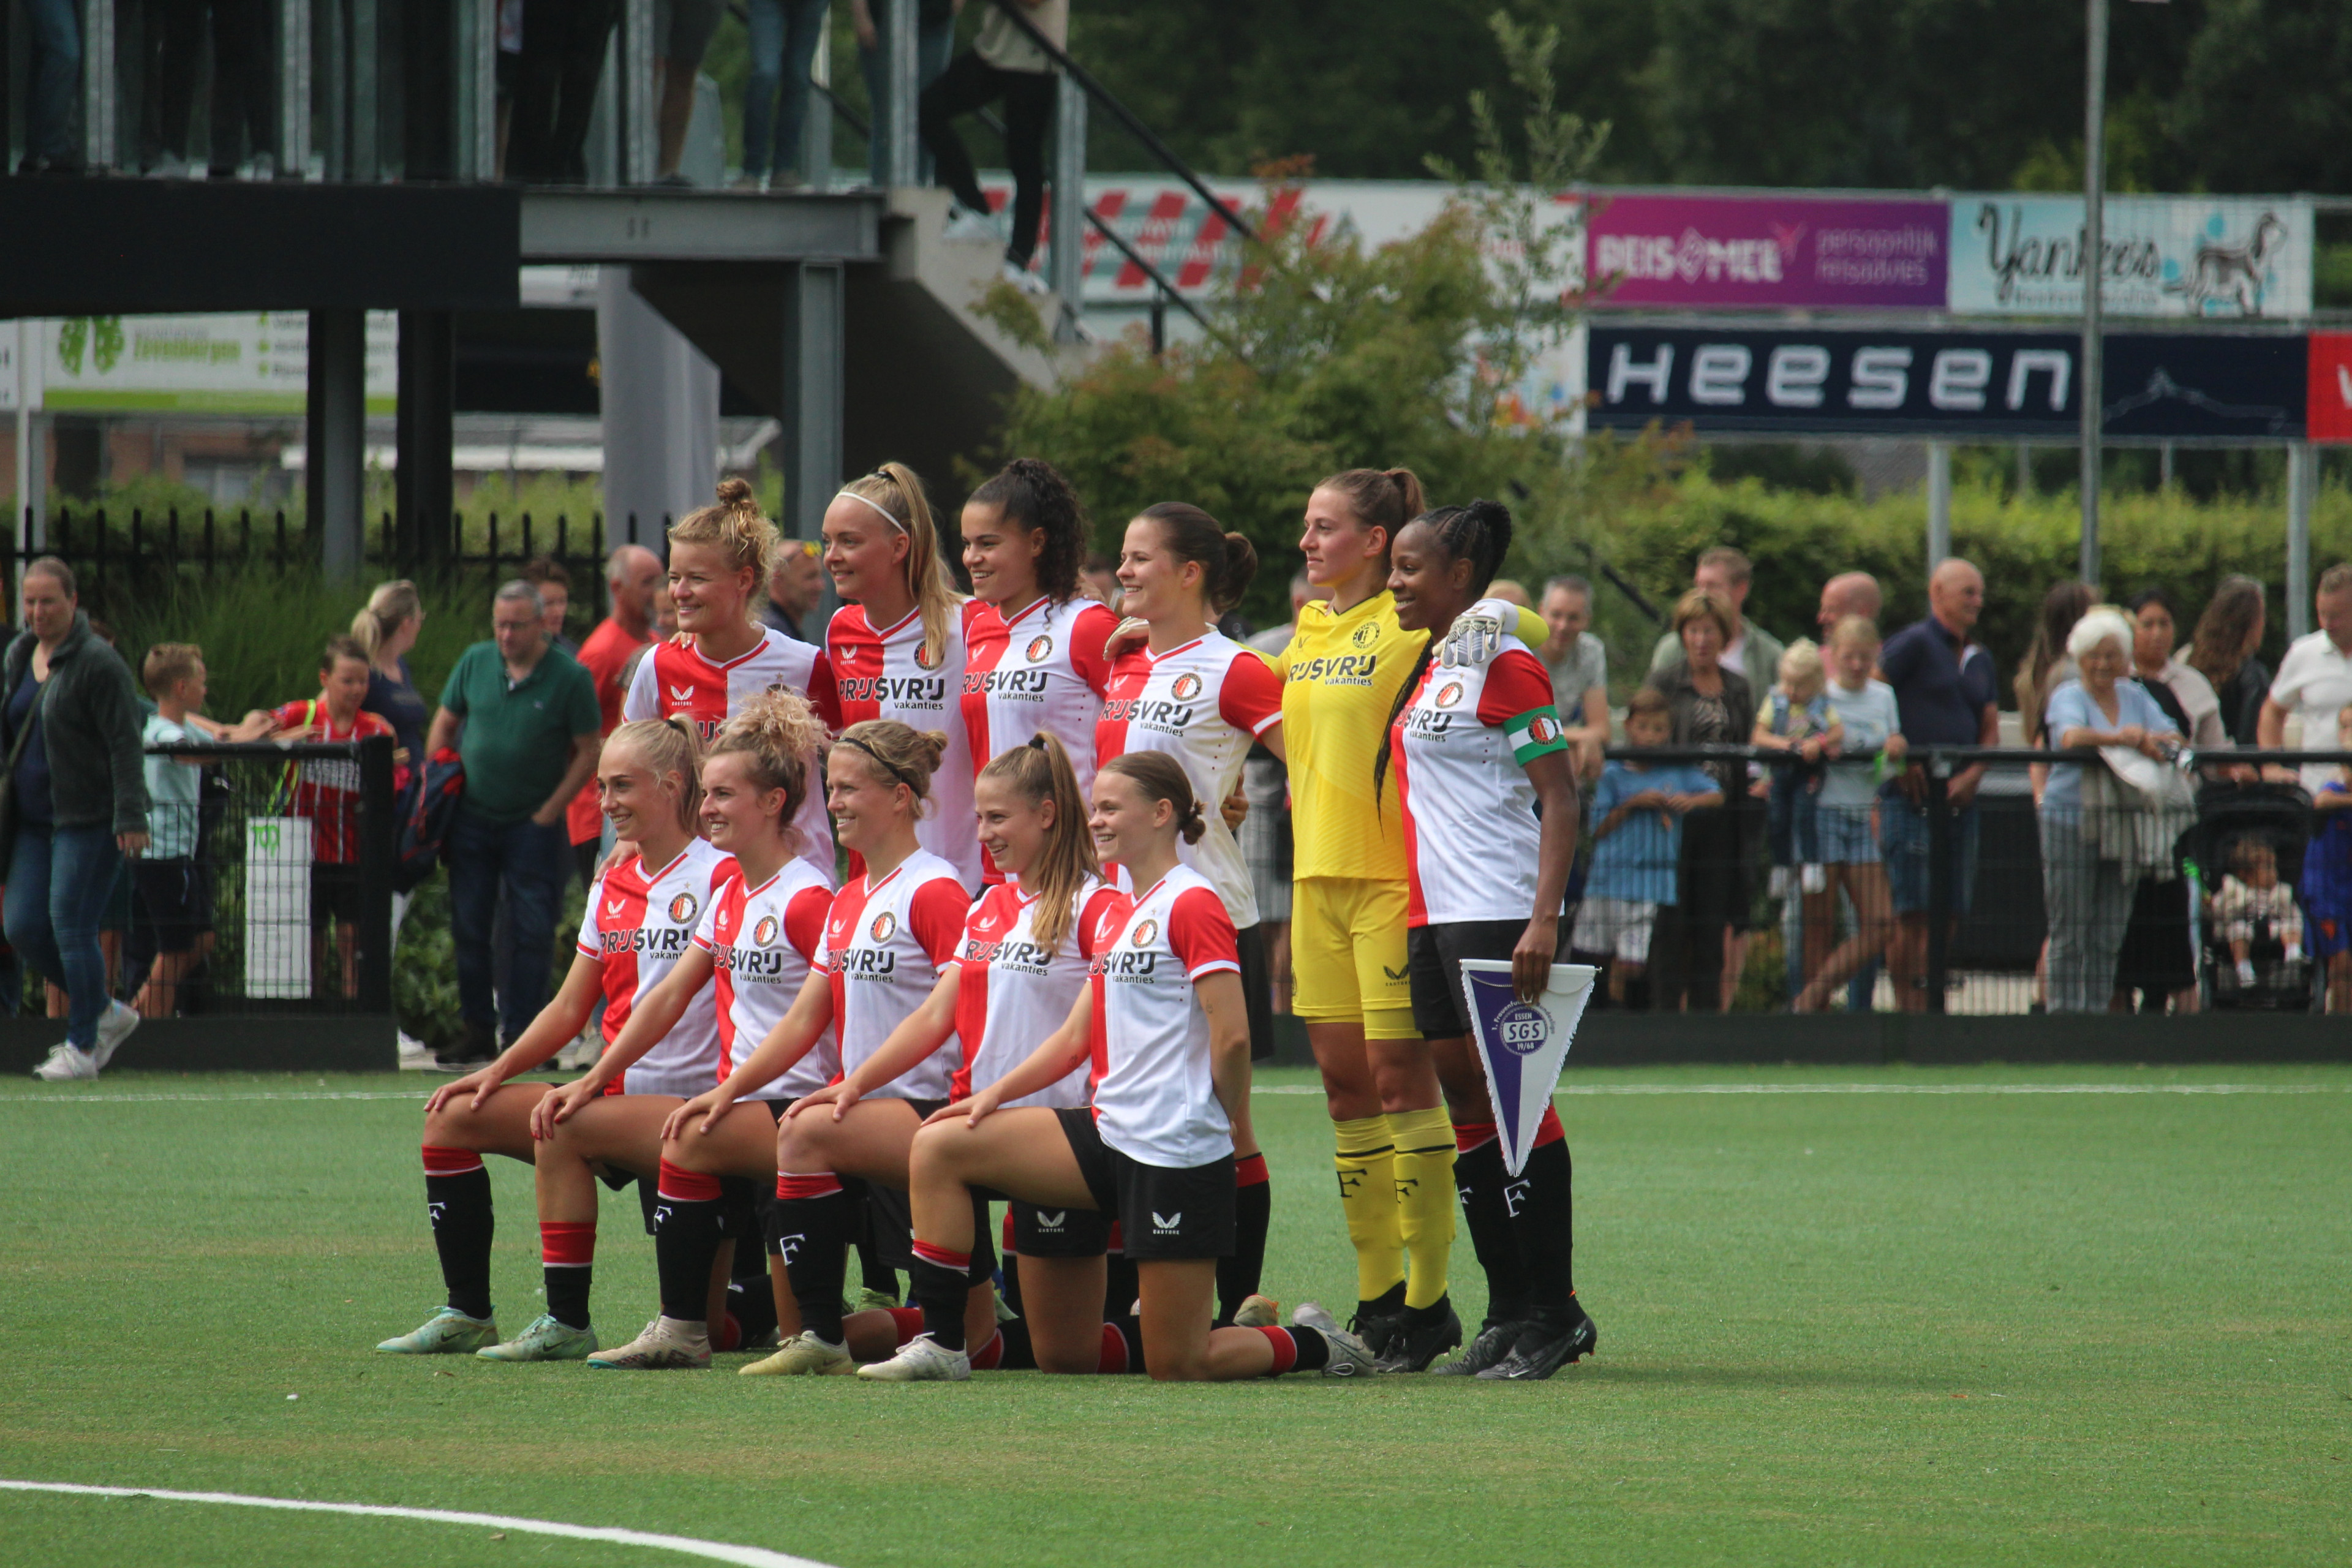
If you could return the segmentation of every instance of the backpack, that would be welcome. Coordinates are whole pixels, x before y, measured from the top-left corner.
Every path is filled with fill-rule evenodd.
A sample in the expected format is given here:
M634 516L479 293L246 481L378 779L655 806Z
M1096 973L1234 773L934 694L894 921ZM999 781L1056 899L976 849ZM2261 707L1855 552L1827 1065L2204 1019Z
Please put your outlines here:
M400 894L410 892L430 876L436 868L465 785L464 767L458 752L447 747L432 753L422 767L412 768L397 800L397 825L393 886Z

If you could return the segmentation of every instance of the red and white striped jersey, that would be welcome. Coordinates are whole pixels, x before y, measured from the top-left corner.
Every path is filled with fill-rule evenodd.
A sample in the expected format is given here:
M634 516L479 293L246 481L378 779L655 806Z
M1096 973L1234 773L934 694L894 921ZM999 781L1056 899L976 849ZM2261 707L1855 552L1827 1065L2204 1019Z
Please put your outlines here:
M1038 944L1033 923L1040 901L1013 880L994 885L971 910L956 955L960 969L955 1023L962 1057L950 1091L958 1100L992 1083L1018 1066L1066 1019L1089 971L1105 915L1124 903L1120 894L1097 879L1090 879L1074 895L1072 921L1054 951ZM1083 1065L1055 1083L1006 1106L1078 1107L1087 1103L1090 1073Z
M833 892L804 861L792 860L757 889L748 888L740 875L729 881L709 906L691 940L713 960L720 1054L719 1075L722 1080L755 1051L783 1017L802 991L822 942ZM791 1069L748 1097L761 1100L794 1100L829 1083L840 1068L837 1037L829 1025L814 1046Z
M919 845L954 868L969 891L982 885L982 858L974 826L972 789L974 770L961 701L966 666L967 629L978 602L963 601L950 616L945 646L936 661L926 654L919 609L878 632L869 625L862 606L849 604L837 612L827 630L827 649L838 690L842 726L869 720L896 719L919 731L940 731L948 737L948 746L929 787L929 803L916 827Z
M1096 767L1097 723L1112 669L1103 646L1118 623L1117 616L1099 602L1080 598L1059 604L1043 597L1006 619L995 605L982 605L971 617L962 708L975 772L1000 752L1023 744L1041 730L1059 739L1070 755L1082 799L1087 798Z
M1236 924L1246 929L1260 920L1244 860L1220 812L1221 803L1233 794L1252 742L1282 721L1282 681L1257 653L1212 629L1194 641L1157 657L1143 647L1122 654L1114 668L1097 731L1097 765L1129 751L1166 751L1183 763L1207 827L1198 845L1179 845L1180 858L1207 878Z
M837 730L842 721L832 668L824 651L763 626L761 642L723 665L706 658L695 646L658 641L640 661L621 709L624 722L683 715L691 718L705 746L747 699L781 687L803 695L827 726ZM832 886L835 858L830 818L824 805L821 770L812 768L809 794L793 824L802 836L803 858Z
M1391 770L1402 809L1409 888L1409 926L1527 919L1534 908L1539 833L1535 795L1525 769L1532 758L1567 749L1549 674L1524 643L1507 635L1496 658L1481 668L1429 667L1391 731Z
M1200 873L1181 865L1129 904L1093 959L1094 1108L1103 1142L1143 1163L1163 1168L1196 1167L1234 1152L1229 1117L1214 1091L1209 1023L1193 993L1196 981L1213 973L1239 970L1235 928L1213 886Z
M954 866L920 848L877 883L855 875L832 900L818 960L828 973L843 1073L853 1071L878 1050L892 1032L929 997L962 934L971 899ZM954 1064L950 1042L900 1077L868 1098L944 1100Z
M601 962L606 1003L601 1029L607 1045L618 1037L638 1001L663 980L684 953L707 909L729 882L740 879L734 858L697 837L665 867L650 871L635 855L614 866L593 886L577 939L578 952ZM715 1086L719 1079L718 1010L709 987L705 985L670 1032L608 1086L608 1093L667 1094L691 1098Z

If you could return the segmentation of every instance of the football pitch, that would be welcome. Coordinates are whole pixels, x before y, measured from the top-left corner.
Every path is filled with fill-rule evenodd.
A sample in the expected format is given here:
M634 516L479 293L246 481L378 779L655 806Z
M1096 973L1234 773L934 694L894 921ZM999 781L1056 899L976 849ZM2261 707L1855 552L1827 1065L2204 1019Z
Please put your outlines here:
M0 1479L375 1505L652 1532L837 1564L1218 1563L1378 1568L1393 1564L2315 1563L2352 1560L2352 1070L2312 1068L2141 1069L1990 1067L1959 1069L1696 1068L1570 1072L1559 1105L1576 1162L1579 1291L1601 1327L1599 1355L1538 1385L1408 1377L1179 1386L1007 1373L936 1387L736 1378L730 1354L712 1373L630 1373L373 1354L374 1342L421 1322L441 1297L423 1208L415 1079L121 1075L95 1084L0 1086L11 1194L0 1216ZM0 1561L11 1564L682 1564L702 1560L666 1547L536 1534L496 1522L297 1512L162 1498L0 1490ZM1256 1111L1276 1187L1266 1291L1345 1308L1354 1292L1320 1097L1295 1069L1262 1075ZM627 1339L655 1309L655 1272L633 1194L606 1198L595 1315L607 1343ZM495 1159L499 1321L511 1333L540 1310L530 1174ZM1454 1299L1474 1330L1484 1293L1465 1236L1456 1240Z

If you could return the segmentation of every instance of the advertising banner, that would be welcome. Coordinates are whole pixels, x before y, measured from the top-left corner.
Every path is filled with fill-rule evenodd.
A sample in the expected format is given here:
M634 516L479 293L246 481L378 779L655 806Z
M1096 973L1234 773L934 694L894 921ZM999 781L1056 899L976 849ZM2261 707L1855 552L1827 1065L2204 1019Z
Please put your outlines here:
M2309 337L2307 437L2314 442L2338 443L2352 442L2352 332L2315 332Z
M2068 439L2078 430L2081 341L2075 334L2004 331L1908 332L1790 329L1754 331L1595 327L1588 340L1589 427L1632 430L1655 420L1709 432L1911 436L1958 440L2030 437ZM2110 439L2284 441L2304 437L2307 390L2305 339L2300 335L2112 334L2105 342L2105 428Z
M31 323L38 335L40 405L53 411L214 413L230 415L300 415L306 407L308 317L299 312L60 318ZM394 311L371 311L367 315L365 394L368 413L391 414L396 398L397 317Z
M1588 269L1600 306L1620 308L1806 308L1942 310L1946 303L1948 217L1944 202L1761 196L1596 195L1588 208Z
M1588 1004L1597 970L1590 965L1554 964L1546 988L1533 1004L1517 999L1508 961L1463 960L1460 978L1472 1023L1474 1044L1486 1077L1507 1170L1513 1178L1521 1174L1550 1101L1576 1029Z
M2114 316L2288 320L2308 316L2312 309L2313 207L2309 200L2271 197L2110 196L2104 205L2102 308ZM2084 202L2078 196L1983 194L1950 198L1950 311L1958 314L2079 316L2084 309Z

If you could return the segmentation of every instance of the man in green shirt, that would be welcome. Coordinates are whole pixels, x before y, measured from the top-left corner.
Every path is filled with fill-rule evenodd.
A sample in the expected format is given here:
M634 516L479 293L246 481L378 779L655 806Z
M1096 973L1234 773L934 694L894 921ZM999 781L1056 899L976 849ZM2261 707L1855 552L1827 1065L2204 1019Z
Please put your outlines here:
M518 579L499 588L493 605L494 640L475 644L461 656L444 688L427 742L428 753L457 744L465 765L467 789L450 828L444 858L449 866L452 932L464 1040L436 1060L444 1070L467 1070L491 1060L500 1044L511 1044L540 1011L547 993L555 921L571 863L565 808L593 772L600 745L600 711L588 671L545 637L543 601L534 585ZM497 945L492 931L501 893L508 910Z

